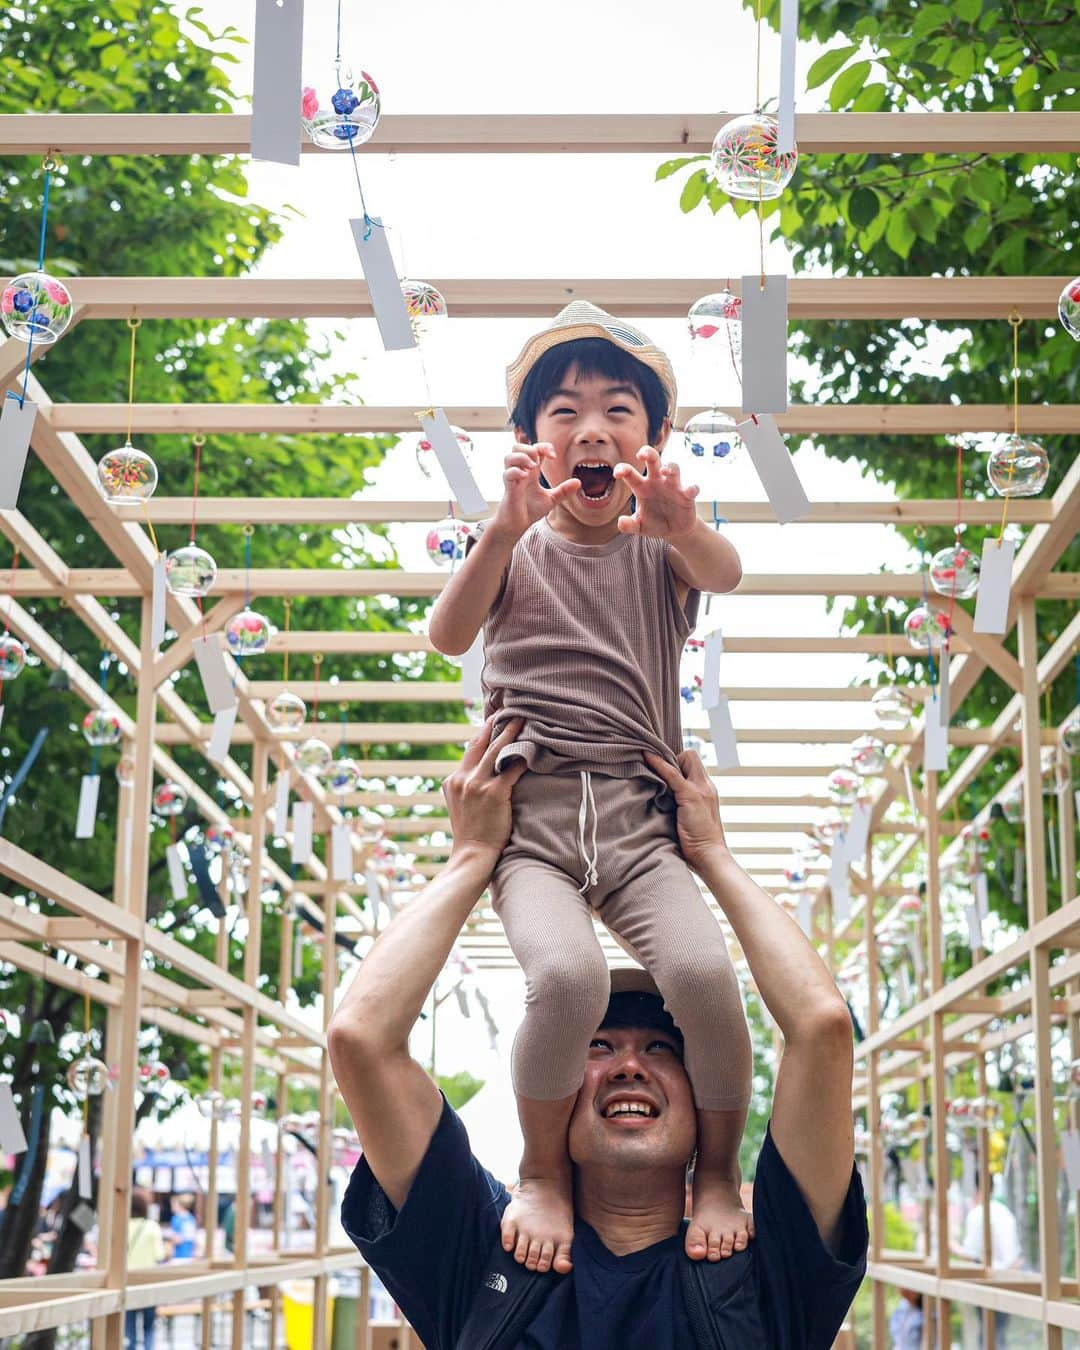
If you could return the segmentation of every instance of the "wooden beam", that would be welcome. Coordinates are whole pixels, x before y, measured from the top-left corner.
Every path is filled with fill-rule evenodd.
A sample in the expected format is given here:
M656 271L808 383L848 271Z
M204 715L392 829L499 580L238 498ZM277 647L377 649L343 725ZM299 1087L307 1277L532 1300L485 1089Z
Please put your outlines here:
M410 406L348 405L289 403L152 404L136 403L131 413L133 434L260 434L283 435L309 433L374 435L418 432L416 410ZM965 405L957 404L850 404L796 405L775 417L783 434L810 436L881 434L939 439L959 432L1011 432L1013 424L1012 404ZM128 406L120 403L68 403L55 406L51 419L57 430L99 434L127 434ZM1021 422L1027 434L1069 434L1080 424L1080 405L1034 405L1021 407ZM451 423L471 432L507 432L508 416L505 406L458 405L445 408ZM703 408L693 405L680 407L680 419L687 419ZM739 407L725 406L725 411L741 420L745 416ZM1039 504L1014 502L1009 513L1018 507ZM159 502L150 504L154 522ZM965 518L969 507L978 503L965 503Z
M719 127L744 110L734 112L626 114L383 114L375 138L364 146L363 154L555 154L578 153L679 155L708 153ZM796 116L796 133L801 154L883 153L1072 153L1080 141L1080 113L1059 112L803 113ZM71 155L249 155L251 140L250 114L6 114L0 118L0 155L42 155L50 151ZM325 153L303 136L299 145L305 155Z
M337 682L305 680L289 680L287 688L305 700L319 698L325 703L372 702L404 702L433 703L462 701L460 681L401 680L341 680ZM786 687L725 685L727 698L734 702L827 702L868 703L875 691L871 686L808 686ZM252 697L270 701L286 687L284 680L271 681L252 681L248 688ZM915 702L926 700L926 687L915 686L909 691Z
M134 310L143 318L371 318L373 313L366 285L360 279L145 277L72 277L66 283L86 319L127 319ZM950 320L1003 320L1017 311L1026 319L1056 317L1058 297L1070 276L1028 276L1020 277L906 277L900 285L894 277L793 278L788 285L790 320L827 319L872 321L911 318ZM691 303L716 288L716 277L692 279L605 279L435 278L430 281L444 295L451 317L550 317L572 299L588 299L603 308L632 318L684 317Z

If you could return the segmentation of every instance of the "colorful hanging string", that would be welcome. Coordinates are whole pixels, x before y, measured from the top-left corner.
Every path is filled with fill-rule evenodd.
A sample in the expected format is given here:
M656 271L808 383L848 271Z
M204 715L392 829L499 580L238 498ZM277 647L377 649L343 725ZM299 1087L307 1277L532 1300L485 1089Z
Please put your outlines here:
M17 544L13 550L13 554L8 583L7 600L4 616L4 639L10 638L10 617L14 603L14 596L15 578L20 562L20 549ZM3 705L3 694L6 681L0 681L0 717L2 717Z
M37 269L39 273L44 271L46 237L51 178L60 166L60 161L49 152L42 162L44 176L42 210L40 226L38 264ZM21 395L8 392L7 396L18 401L20 408L25 406L32 355L34 326L31 322L23 374ZM34 304L36 308L39 293L35 293Z
M954 526L954 546L959 547L963 530L962 521L962 470L963 448L962 441L958 438L956 442L957 457L956 480L957 485L956 508L956 520ZM951 652L951 641L956 601L957 580L954 560L953 581L950 593L950 601L947 619L948 628L945 637L945 650Z
M293 601L291 597L287 597L283 599L284 617L284 641L283 664L283 683L287 688L289 669L289 639L291 612Z
M133 429L133 410L136 354L136 334L143 321L133 313L126 321L130 334L128 406L126 445L130 447ZM156 556L160 557L161 553L149 512L148 500L144 498L142 504L151 541Z
M202 450L205 443L205 436L198 432L191 440L195 451L192 504L189 538L189 544L193 546L196 540L196 513L198 500ZM203 638L207 637L204 606L202 596L196 596L196 601L203 627Z

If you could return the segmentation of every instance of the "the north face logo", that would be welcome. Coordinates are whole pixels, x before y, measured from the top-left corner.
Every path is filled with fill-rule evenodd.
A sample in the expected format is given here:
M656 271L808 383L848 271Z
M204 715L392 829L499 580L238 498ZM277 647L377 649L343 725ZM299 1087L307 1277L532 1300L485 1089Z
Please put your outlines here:
M492 1272L486 1276L484 1282L485 1286L492 1290L501 1294L507 1292L508 1286L508 1282L504 1274Z

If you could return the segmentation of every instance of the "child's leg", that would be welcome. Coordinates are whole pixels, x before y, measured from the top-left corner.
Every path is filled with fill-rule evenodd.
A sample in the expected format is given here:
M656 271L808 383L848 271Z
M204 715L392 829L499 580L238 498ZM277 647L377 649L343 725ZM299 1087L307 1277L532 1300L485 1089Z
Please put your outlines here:
M569 1119L582 1081L588 1045L606 1009L610 986L606 963L592 924L590 905L578 894L576 881L556 867L533 860L516 858L497 869L492 899L526 979L526 1012L513 1046L512 1069L524 1142L519 1182L502 1219L503 1246L530 1269L569 1271L573 1224L570 1162L566 1147Z
M690 1257L718 1259L744 1247L753 1233L752 1219L740 1204L738 1156L750 1093L752 1054L738 983L722 931L683 860L667 848L654 852L651 865L609 896L600 909L601 918L637 956L653 976L685 1041L685 1061L698 1109L698 1153L695 1167L693 1217L687 1233L686 1249Z

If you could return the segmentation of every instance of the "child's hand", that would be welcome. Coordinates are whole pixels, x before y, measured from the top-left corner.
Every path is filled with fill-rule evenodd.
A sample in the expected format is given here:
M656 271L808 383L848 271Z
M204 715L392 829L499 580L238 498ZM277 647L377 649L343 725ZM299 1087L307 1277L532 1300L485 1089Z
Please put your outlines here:
M504 461L504 496L488 529L501 532L516 540L535 522L548 514L557 503L577 492L580 485L576 479L570 478L552 488L544 488L540 481L543 461L554 457L553 447L545 442L535 445L515 445Z
M634 533L674 541L690 532L698 522L694 502L699 492L698 486L682 487L678 464L663 465L657 451L650 445L638 450L638 458L648 474L644 476L628 464L618 463L614 469L615 476L627 482L636 497L636 509L634 515L619 517L618 527L621 532Z

